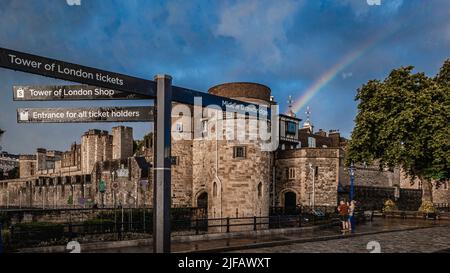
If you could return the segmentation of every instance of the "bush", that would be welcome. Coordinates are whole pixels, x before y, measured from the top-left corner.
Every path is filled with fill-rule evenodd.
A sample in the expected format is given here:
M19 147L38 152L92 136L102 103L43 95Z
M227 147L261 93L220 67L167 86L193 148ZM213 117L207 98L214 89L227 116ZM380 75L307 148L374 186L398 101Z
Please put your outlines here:
M434 204L430 201L423 201L418 211L422 213L436 213L437 211L437 210L434 206Z
M9 245L10 239L10 231L7 229L2 229L4 230L0 230L0 236L1 236L4 247Z
M398 209L394 201L390 199L389 199L385 201L383 209L382 208L383 213L390 212L394 211Z
M35 222L31 223L23 223L17 224L13 226L13 231L11 237L14 243L25 244L25 245L32 244L38 244L55 241L58 241L64 238L64 227L62 224L58 224L45 222Z
M83 222L83 229L81 232L84 234L100 234L104 233L113 232L115 227L115 222L109 219L91 219Z

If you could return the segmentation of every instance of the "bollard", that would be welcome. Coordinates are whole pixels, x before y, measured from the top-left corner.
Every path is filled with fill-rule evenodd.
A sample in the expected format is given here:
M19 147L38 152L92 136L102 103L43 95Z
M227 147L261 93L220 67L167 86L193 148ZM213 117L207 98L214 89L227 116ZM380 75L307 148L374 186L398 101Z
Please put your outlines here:
M257 229L256 224L257 226L257 218L255 215L254 217L253 221L254 219L253 224L253 230L256 231Z
M227 231L225 232L229 233L230 231L230 218L228 217L227 216L226 221Z

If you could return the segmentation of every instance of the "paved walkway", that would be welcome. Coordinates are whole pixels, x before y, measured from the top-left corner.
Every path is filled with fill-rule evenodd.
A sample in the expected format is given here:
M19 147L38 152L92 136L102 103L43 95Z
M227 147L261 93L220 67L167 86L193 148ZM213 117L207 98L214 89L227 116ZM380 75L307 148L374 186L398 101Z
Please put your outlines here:
M437 227L377 234L334 240L293 244L237 251L233 252L246 253L366 253L374 251L380 253L419 253L446 252L450 251L450 226L445 227Z
M292 234L286 235L251 237L247 238L235 238L172 244L172 252L211 251L217 252L219 251L234 250L237 252L298 252L330 252L368 252L366 248L368 242L374 240L381 240L382 249L392 249L387 242L394 236L398 245L400 245L404 239L405 244L413 244L414 240L409 238L409 236L416 236L427 230L431 227L437 230L439 235L434 238L439 241L439 236L444 236L446 229L449 237L444 237L449 243L447 248L450 248L450 228L443 228L437 227L439 222L432 221L416 220L386 219L376 218L373 222L369 222L358 226L355 233L358 237L345 238L332 240L328 240L337 236L342 235L338 227L334 227L320 230L310 230ZM139 247L130 247L93 251L94 252L144 253L152 253L152 246L141 246ZM255 244L267 244L267 243L277 242L277 244L286 244L281 246L254 248L246 250L239 250ZM289 241L296 240L315 241L328 239L325 241L303 243L297 244L289 244ZM412 228L428 228L411 231L391 232L391 230L406 230ZM373 233L376 232L389 232L381 234L373 235L361 235L367 233ZM433 234L427 231L426 234ZM400 237L399 234L405 234ZM441 247L439 244L435 247ZM401 252L401 248L397 248Z

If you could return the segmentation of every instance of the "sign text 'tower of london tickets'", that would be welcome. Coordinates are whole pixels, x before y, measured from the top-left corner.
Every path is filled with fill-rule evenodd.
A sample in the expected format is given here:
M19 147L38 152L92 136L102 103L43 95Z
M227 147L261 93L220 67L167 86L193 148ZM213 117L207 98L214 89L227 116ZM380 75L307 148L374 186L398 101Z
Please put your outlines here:
M0 48L0 67L51 77L85 84L89 85L102 87L147 96L151 99L156 96L156 84L155 82L121 74L102 70L39 56L7 49Z
M40 101L63 100L94 100L98 99L111 100L118 99L116 100L134 99L132 100L141 99L148 99L148 97L142 95L124 92L116 90L86 85L55 85L49 86L13 86L13 99L16 101Z
M145 122L154 121L154 107L150 106L139 106L137 107L103 107L81 108L21 108L17 109L17 123L69 123L92 122Z

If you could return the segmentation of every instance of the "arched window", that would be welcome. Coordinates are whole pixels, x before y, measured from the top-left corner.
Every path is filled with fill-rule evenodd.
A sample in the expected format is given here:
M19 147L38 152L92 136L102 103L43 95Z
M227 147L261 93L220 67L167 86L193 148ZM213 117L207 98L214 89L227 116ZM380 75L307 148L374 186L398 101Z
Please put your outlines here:
M217 197L217 184L215 181L213 184L213 197Z
M262 183L260 182L257 187L258 197L261 198L262 196Z

